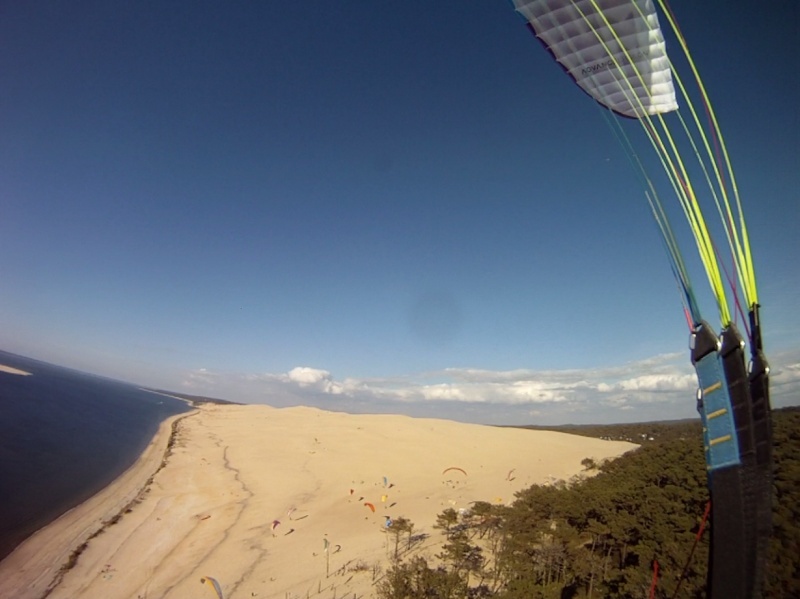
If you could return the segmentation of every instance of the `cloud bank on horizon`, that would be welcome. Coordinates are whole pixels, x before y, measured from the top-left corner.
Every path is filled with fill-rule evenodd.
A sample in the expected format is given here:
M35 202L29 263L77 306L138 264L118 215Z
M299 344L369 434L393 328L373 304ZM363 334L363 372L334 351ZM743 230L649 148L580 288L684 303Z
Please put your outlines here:
M339 381L328 370L300 365L284 373L231 373L202 368L187 372L181 387L187 393L217 397L247 403L263 403L278 407L306 405L332 410L360 413L398 413L413 416L443 417L463 421L491 424L565 424L632 422L695 417L696 413L694 400L697 384L695 373L684 352L675 352L609 368L550 370L521 369L502 371L466 368L449 368L438 371L386 378L345 378ZM771 372L772 407L781 407L795 403L800 387L800 351L775 354Z

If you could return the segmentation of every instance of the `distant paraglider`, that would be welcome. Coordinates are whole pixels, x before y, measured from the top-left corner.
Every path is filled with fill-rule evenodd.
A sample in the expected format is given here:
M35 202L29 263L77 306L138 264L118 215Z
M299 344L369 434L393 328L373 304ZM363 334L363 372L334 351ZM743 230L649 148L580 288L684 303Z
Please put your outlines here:
M218 599L224 599L224 597L220 586L217 580L212 577L205 576L200 579L201 584L206 584L212 588L215 592Z
M444 470L443 469L442 475L446 474L448 472L452 471L456 471L460 472L465 476L467 476L467 472L463 469L459 467L449 467Z

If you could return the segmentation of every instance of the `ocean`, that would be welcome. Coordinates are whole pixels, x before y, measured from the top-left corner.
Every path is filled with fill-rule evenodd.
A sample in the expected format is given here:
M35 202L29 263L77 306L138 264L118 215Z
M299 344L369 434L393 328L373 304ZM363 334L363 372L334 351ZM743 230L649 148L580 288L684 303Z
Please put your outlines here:
M0 560L7 555L28 536L101 490L131 465L151 441L161 422L170 416L191 410L185 402L149 392L130 384L88 374L0 351L0 363L32 374L27 377L0 371Z

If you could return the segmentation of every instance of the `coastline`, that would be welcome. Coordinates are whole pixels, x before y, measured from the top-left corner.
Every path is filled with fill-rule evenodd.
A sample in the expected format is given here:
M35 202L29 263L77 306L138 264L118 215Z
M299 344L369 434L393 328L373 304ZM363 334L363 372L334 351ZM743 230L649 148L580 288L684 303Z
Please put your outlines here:
M493 427L395 415L352 415L306 407L276 408L264 405L203 405L193 412L170 418L133 468L110 487L38 533L0 564L0 595L32 599L107 599L111 597L160 597L164 599L214 596L200 581L214 578L227 598L284 599L288 597L370 597L389 566L391 550L386 518L408 518L420 538L413 552L431 557L440 551L443 538L435 526L437 515L448 508L467 511L475 500L508 504L522 488L586 475L580 462L589 456L597 461L619 456L637 445L552 432Z
M183 419L195 415L195 411L173 416L162 422L153 438L133 465L103 489L93 496L34 533L0 562L0 597L13 596L19 599L37 599L47 596L76 561L88 542L111 526L145 494L149 485L158 471L163 468L171 451L179 424Z

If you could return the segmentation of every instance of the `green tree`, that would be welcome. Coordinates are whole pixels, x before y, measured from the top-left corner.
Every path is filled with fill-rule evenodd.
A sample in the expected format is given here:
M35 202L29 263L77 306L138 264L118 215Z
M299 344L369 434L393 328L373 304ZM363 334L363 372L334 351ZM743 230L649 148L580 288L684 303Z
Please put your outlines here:
M392 521L388 529L388 533L394 538L394 560L399 561L400 544L400 540L403 535L407 535L407 543L406 550L410 549L412 535L414 528L414 524L409 520L403 517L398 517Z
M576 599L608 597L631 599L647 596L652 576L653 559L658 560L661 574L655 595L661 599L673 596L680 581L680 597L704 598L709 534L701 537L694 555L690 558L708 498L707 477L699 427L696 422L624 425L625 435L644 430L656 440L613 461L598 466L598 475L575 485L533 486L518 493L512 506L494 506L480 501L460 520L456 510L448 509L438 516L435 527L444 531L447 540L438 556L444 563L434 571L422 559L396 565L385 581L393 595L381 595L382 599L429 597L520 599ZM773 534L764 594L765 599L800 596L800 409L774 412L774 468ZM601 427L604 436L614 436L613 427Z
M401 562L394 564L382 581L377 585L378 599L468 599L468 586L465 580L453 571L449 571L441 567L434 569L429 567L426 560L420 556L416 556L407 562Z
M800 409L794 408L779 411L773 414L773 458L774 462L773 483L773 511L772 522L773 528L764 589L764 596L768 598L800 597Z
M437 516L437 521L433 528L443 530L446 536L449 536L450 532L458 522L458 513L452 508L447 508Z
M469 537L464 529L459 529L451 533L447 542L442 547L442 552L437 557L450 564L452 569L460 574L473 575L481 575L484 563L484 559L482 554L482 550L479 546L471 544Z

